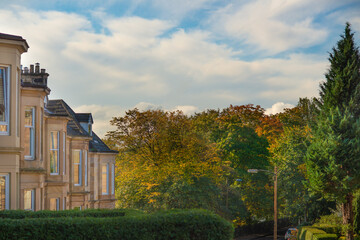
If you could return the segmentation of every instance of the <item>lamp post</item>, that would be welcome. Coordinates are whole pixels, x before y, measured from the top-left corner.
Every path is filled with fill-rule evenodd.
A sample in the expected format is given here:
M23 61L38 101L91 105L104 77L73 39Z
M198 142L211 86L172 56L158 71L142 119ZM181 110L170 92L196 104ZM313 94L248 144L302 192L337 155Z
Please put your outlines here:
M273 172L267 170L259 169L248 169L248 172L251 173L257 173L261 171L263 172L267 172L273 174L274 180L274 240L277 240L277 179L278 173L276 165Z

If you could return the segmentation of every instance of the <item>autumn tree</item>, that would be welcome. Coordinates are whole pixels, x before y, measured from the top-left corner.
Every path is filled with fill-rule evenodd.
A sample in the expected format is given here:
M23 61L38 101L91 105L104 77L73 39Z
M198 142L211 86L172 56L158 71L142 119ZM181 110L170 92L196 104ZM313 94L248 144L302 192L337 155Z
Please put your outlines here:
M359 119L360 115L360 58L358 48L354 42L354 34L351 32L350 25L347 22L344 34L333 49L329 59L331 65L325 76L327 80L320 85L320 97L318 101L320 112L316 125L313 129L313 137L307 153L307 168L311 189L322 194L326 197L331 198L342 204L343 223L350 226L349 230L346 235L347 240L353 239L353 235L351 227L353 222L353 210L352 206L353 192L360 187L360 123Z
M205 138L195 132L191 120L181 112L165 112L161 110L140 111L135 109L127 112L124 117L116 117L110 122L118 129L108 133L107 141L118 147L119 153L117 160L118 169L117 182L118 189L116 193L119 200L118 206L148 209L189 208L206 208L218 212L218 200L219 190L216 184L222 173L221 165L214 144L210 144Z

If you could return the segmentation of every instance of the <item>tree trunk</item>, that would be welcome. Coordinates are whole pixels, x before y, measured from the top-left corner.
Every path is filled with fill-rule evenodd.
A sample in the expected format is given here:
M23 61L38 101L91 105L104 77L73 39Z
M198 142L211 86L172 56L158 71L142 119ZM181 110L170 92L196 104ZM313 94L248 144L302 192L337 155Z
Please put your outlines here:
M348 193L350 194L347 194L345 203L342 204L342 208L343 222L344 225L347 225L346 240L353 240L353 212L352 203L353 197L352 193Z

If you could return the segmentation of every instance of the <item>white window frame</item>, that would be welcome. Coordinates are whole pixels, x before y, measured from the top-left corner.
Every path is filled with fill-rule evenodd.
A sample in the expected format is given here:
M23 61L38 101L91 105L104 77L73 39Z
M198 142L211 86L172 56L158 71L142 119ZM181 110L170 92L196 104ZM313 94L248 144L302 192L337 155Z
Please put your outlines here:
M24 210L36 211L35 210L35 189L31 189L27 190L25 188L24 193ZM25 191L30 191L31 193L31 208L29 209L25 209Z
M85 149L84 152L84 166L85 170L84 168L85 173L84 174L84 178L85 186L88 186L88 153Z
M79 152L79 163L75 163L73 158L73 164L75 165L79 165L79 173L78 175L79 179L79 183L75 183L75 179L73 179L74 181L74 186L82 186L82 151L80 150L74 149L73 151L73 155L75 152ZM74 169L75 171L75 166Z
M51 172L51 161L50 163L50 175L59 175L59 143L60 145L59 140L59 131L51 131L50 134L50 152L52 151L56 151L57 159L57 172ZM57 141L57 148L52 149L51 146L51 144L52 140L51 142L52 136L51 138L51 133L56 133ZM51 160L51 158L49 159Z
M102 190L102 195L108 195L109 193L109 163L105 164L103 164L101 170L101 186L103 187L103 166L106 166L106 191L105 193L103 188Z
M4 81L5 83L3 87L5 88L4 94L5 116L5 121L0 121L0 125L5 126L6 126L6 131L0 131L0 135L9 135L10 131L9 121L10 109L10 103L9 105L10 99L10 86L11 88L10 79L10 73L11 71L10 66L8 66L0 65L0 70L1 68L4 72Z
M5 177L5 210L8 210L9 208L9 174L0 174L0 177Z
M32 118L32 125L25 125L25 129L28 128L30 129L30 155L25 155L25 160L34 160L35 158L35 150L36 142L35 132L36 134L35 127L36 121L35 119L36 115L36 111L35 107L31 106L27 106L26 108L25 106L25 111L27 110L31 110Z
M67 174L66 173L66 132L63 132L63 175Z
M115 164L112 164L112 177L111 181L112 180L111 182L112 186L111 190L111 194L115 194Z

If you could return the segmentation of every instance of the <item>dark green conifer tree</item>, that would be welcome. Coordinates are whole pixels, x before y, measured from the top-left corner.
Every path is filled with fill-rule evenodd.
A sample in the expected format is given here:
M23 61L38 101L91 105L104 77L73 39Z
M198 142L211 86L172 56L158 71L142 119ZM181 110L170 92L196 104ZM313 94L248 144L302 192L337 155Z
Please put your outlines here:
M349 22L347 23L344 34L338 42L336 46L330 54L329 60L331 64L326 75L325 73L326 81L320 85L320 97L318 100L318 104L320 111L316 124L313 128L313 138L307 152L307 167L310 184L310 188L315 192L321 193L324 197L333 199L342 204L343 222L349 226L346 238L348 240L353 238L352 226L353 220L353 211L352 207L353 193L355 190L360 188L360 120L360 64L359 51L354 41L354 33L352 33Z

